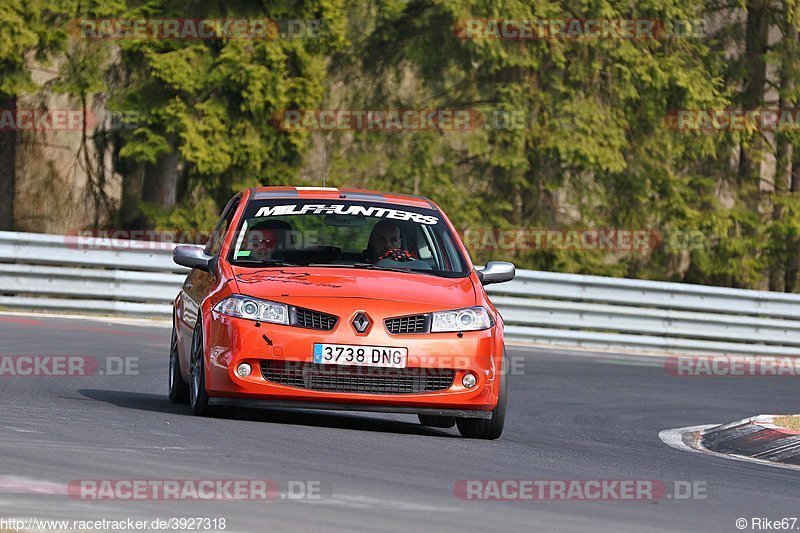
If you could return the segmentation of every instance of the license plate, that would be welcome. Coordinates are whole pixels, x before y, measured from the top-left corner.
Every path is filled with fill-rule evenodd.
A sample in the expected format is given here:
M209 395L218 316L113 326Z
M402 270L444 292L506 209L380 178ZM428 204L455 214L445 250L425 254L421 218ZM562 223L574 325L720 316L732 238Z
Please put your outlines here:
M407 364L407 348L354 345L330 344L314 344L314 363L320 364L349 365L394 368L405 368Z

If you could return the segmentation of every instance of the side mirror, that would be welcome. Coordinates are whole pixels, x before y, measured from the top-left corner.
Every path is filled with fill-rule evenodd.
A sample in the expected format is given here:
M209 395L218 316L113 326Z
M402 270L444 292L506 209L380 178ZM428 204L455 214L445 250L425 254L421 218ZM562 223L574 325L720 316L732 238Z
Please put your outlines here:
M487 285L495 283L500 283L513 280L515 276L515 267L513 263L502 261L489 261L483 269L476 271L480 280L483 285Z
M179 265L208 272L213 274L216 266L216 262L214 257L205 254L203 247L191 245L180 245L175 248L173 252L173 261Z

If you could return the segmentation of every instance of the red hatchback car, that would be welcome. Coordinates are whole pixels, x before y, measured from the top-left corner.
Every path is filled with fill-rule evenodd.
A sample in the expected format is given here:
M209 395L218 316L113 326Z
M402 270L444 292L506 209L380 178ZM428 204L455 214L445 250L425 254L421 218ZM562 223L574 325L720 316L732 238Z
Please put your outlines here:
M497 439L503 431L507 397L503 319L489 300L482 285L512 280L516 271L511 263L489 262L483 270L476 270L450 221L436 204L426 198L348 189L300 187L252 188L235 196L226 207L207 247L179 246L174 250L174 262L192 269L176 299L170 358L169 397L173 402L189 402L194 413L205 416L218 406L274 407L351 410L417 414L423 426L457 427L464 437Z

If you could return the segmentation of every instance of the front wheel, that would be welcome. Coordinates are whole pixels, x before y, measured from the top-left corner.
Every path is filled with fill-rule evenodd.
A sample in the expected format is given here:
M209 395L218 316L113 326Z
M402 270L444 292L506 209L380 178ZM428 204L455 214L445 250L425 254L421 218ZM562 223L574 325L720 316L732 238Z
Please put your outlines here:
M189 398L189 386L183 379L180 368L178 349L177 333L174 324L173 326L172 337L170 349L169 364L169 398L172 403L186 403Z
M462 437L492 440L499 438L502 434L504 426L507 398L507 386L505 353L501 367L500 388L497 406L491 412L491 419L459 418L456 421L459 431Z
M189 397L191 409L194 415L207 416L211 414L211 408L209 404L209 398L205 386L205 371L202 326L198 323L195 329L192 342L191 373L190 393Z

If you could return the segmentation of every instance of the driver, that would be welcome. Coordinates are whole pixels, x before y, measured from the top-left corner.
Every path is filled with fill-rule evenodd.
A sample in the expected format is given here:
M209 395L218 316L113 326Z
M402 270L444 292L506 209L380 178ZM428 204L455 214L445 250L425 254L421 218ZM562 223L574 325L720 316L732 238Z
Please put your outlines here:
M287 236L291 230L289 224L283 221L269 220L269 221L258 223L254 225L249 229L245 238L244 249L251 251L250 258L256 260L268 260L273 259L274 252L278 246L285 247Z
M402 244L401 231L397 223L390 220L382 219L373 228L370 235L367 249L363 252L366 260L370 262L376 262L382 259L387 258L397 261L408 261L412 259L409 253L405 250L401 248Z

